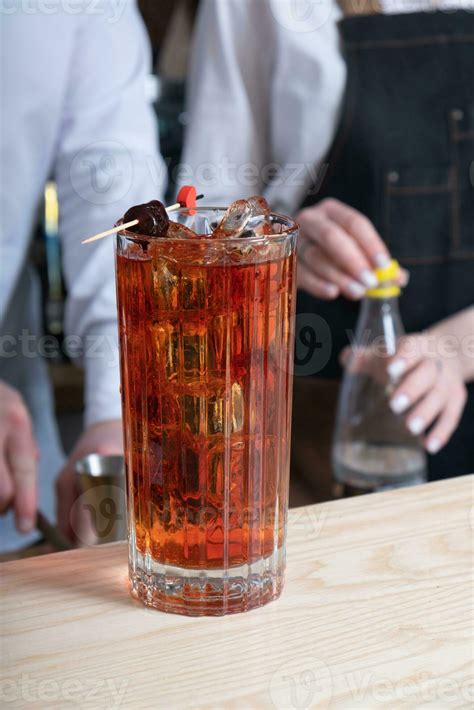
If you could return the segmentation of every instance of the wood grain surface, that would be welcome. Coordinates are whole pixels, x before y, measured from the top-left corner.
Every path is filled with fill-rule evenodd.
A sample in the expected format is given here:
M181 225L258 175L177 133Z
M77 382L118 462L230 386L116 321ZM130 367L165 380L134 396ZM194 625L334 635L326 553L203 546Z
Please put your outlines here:
M2 583L2 677L0 702L3 708L231 708L279 708L299 710L309 708L471 708L474 702L473 661L473 588L472 583L473 477L465 477L419 487L338 501L294 510L290 513L286 588L281 599L260 610L224 618L183 618L143 608L127 594L126 545L120 544L1 564Z

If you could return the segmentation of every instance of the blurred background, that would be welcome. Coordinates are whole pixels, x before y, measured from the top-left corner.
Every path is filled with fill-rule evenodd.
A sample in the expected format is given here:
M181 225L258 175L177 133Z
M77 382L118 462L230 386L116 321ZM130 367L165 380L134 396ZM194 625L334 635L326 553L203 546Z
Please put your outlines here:
M340 207L351 205L368 217L404 271L403 321L410 338L427 337L428 329L461 312L459 339L472 333L472 186L471 152L474 114L471 86L473 35L465 33L473 18L464 11L465 3L474 12L474 0L453 0L456 13L434 1L415 0L402 6L394 0L377 1L337 0L344 17L339 25L322 22L329 34L317 45L306 29L306 43L296 41L284 21L270 20L284 38L278 47L285 47L293 60L279 63L291 69L277 78L284 87L293 87L293 77L298 76L296 98L306 110L296 113L299 131L294 131L294 120L266 129L248 145L265 145L269 134L281 137L266 157L278 159L277 164L290 168L296 156L312 179L304 202L302 193L287 210L277 205L284 214L296 214L301 227L299 273L308 266L303 257L308 244L314 251L311 264L322 267L329 259L319 243L328 224L339 237L328 250L336 265L341 259L341 227L346 245L354 241L347 213ZM375 285L361 277L377 278L352 262L337 293L346 299L312 292L311 284L299 283L294 392L290 506L360 493L333 481L330 458L342 366L338 359L356 326L359 300ZM137 0L152 45L152 73L147 77L146 94L156 113L156 126L148 124L150 137L156 131L168 174L166 204L175 202L177 176L187 127L193 144L206 151L221 139L234 147L234 134L212 118L222 119L200 84L201 77L214 88L221 78L224 90L232 85L233 64L226 74L222 57L229 44L243 49L233 21L222 30L220 63L207 31L219 14L210 4L203 16L203 33L192 81L207 113L200 123L188 119L186 99L192 41L200 0ZM55 408L64 452L69 456L84 427L84 374L64 353L64 315L67 293L62 271L59 228L61 206L53 179L43 184L43 172L39 184L43 196L36 215L30 258L41 278L43 331L60 346L46 359L54 389ZM467 465L455 463L456 455L465 456L472 444L472 400L450 449L428 449L438 467L431 480L467 472ZM449 362L423 354L421 365L436 366L436 377L423 396L441 381L449 382L442 404L446 410L456 395L462 416L464 383L473 379L459 368L451 386ZM360 58L351 39L358 21L371 40L356 45L373 50L374 30L391 35L384 45L387 79L369 51ZM316 352L326 342L334 359L311 372L301 365L310 350ZM244 62L258 101L264 84L245 45ZM432 62L422 62L428 50L417 35L434 27L430 42ZM418 449L428 423L417 432L408 426ZM316 331L321 321L332 326L316 341ZM329 201L339 216L321 214ZM339 59L340 97L333 73ZM436 331L439 342L456 326ZM306 315L319 319L317 326L305 326ZM328 154L317 177L310 171ZM219 75L205 73L207 59ZM403 38L403 44L393 43L391 31ZM268 53L263 45L262 62L268 66ZM318 156L307 153L312 144L317 145ZM341 116L340 132L336 132L332 151L328 152ZM140 82L148 71L143 58ZM405 409L391 411L401 416L410 401L406 395ZM310 343L303 336L309 329L314 337ZM246 117L232 111L244 127ZM422 48L408 56L405 47ZM98 287L86 281L95 298ZM387 392L383 390L383 406L388 410ZM288 110L271 113L286 119ZM364 240L371 226L364 222ZM319 66L321 76L314 76L314 66ZM345 69L351 79L345 89ZM274 74L267 85L277 86ZM243 147L236 145L237 161ZM366 80L358 82L363 68ZM360 281L347 281L348 275Z
M173 181L174 169L179 162L186 120L185 105L185 85L192 32L199 0L140 0L139 5L149 33L152 47L154 74L150 77L149 90L155 106L162 154L167 164L169 175L168 197L173 201L175 186ZM45 334L52 334L62 343L64 301L66 293L61 271L60 243L58 233L59 210L55 182L45 184L44 199L39 211L31 255L40 275L43 292L43 314ZM56 407L62 442L66 453L70 452L82 429L83 399L83 371L70 362L60 346L56 356L48 361L54 386Z

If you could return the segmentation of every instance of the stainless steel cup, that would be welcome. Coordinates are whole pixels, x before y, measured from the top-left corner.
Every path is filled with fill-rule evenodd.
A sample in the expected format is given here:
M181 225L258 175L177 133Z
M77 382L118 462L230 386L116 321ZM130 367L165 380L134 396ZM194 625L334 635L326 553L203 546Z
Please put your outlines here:
M124 460L122 456L103 456L96 454L92 454L83 458L76 463L75 469L81 494L78 504L83 512L88 514L91 525L91 536L87 535L88 540L81 540L89 544L101 544L124 540L127 538L125 491L125 475Z

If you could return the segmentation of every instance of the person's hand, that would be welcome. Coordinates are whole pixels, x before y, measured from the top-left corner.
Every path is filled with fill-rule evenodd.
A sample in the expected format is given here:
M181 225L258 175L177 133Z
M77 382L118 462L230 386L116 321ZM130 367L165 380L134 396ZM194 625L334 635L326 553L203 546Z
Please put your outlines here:
M17 391L0 381L0 513L4 513L13 505L15 513L15 523L19 532L26 533L31 531L35 525L37 502L37 466L39 454L37 445L34 437L31 419L25 404Z
M75 463L86 455L94 453L101 455L123 455L122 424L120 420L112 420L95 424L84 431L71 454L65 466L59 475L56 485L57 498L58 524L61 531L72 541L83 541L91 539L90 522L86 515L73 505L80 493L77 488L74 470Z
M390 361L387 367L388 374L397 383L390 400L390 407L396 414L404 414L407 427L415 435L424 435L425 448L433 455L446 445L459 424L467 399L467 390L463 380L462 367L455 353L442 357L437 353L436 338L428 334L403 337L395 355Z
M467 390L463 380L462 366L455 351L440 357L439 336L428 333L404 336L400 341L395 355L391 358L375 347L359 348L345 348L340 355L341 364L353 374L362 373L372 378L384 387L391 384L390 407L394 413L404 415L407 428L415 436L424 435L424 445L430 453L435 454L448 443L460 420L467 398Z
M359 300L364 296L366 289L377 286L377 280L372 269L386 266L391 258L386 246L370 220L353 208L335 199L325 199L313 207L303 209L297 217L300 227L300 239L298 249L298 287L318 298L332 300L342 295L352 300ZM401 270L400 285L405 285L408 280L408 272Z

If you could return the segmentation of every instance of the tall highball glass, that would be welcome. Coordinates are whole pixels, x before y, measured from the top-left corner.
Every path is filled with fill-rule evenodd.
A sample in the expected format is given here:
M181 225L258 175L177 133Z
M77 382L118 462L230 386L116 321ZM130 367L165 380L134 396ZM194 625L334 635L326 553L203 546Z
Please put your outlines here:
M132 593L148 605L164 611L191 615L219 615L249 610L279 597L283 584L288 500L295 296L295 250L298 226L288 218L271 214L272 235L223 238L205 236L223 215L222 209L202 208L191 212L183 210L172 218L191 227L202 236L154 238L121 231L117 238L116 259L125 450L128 496L129 571Z

